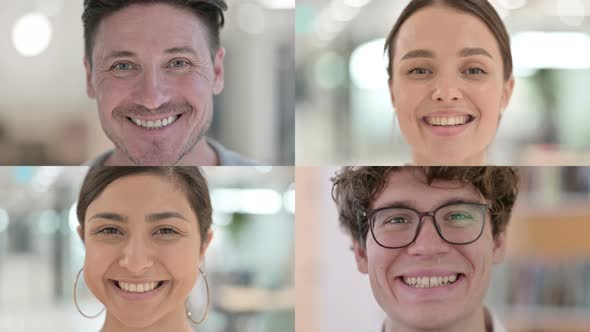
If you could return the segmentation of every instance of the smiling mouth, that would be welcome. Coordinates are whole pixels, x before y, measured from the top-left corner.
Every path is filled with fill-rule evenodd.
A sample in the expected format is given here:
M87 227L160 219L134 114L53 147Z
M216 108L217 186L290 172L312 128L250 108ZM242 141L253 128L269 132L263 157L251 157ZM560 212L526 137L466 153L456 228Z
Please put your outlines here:
M150 130L158 129L162 129L169 126L175 122L182 117L182 113L177 115L171 116L164 118L156 120L143 120L130 117L126 117L130 122L136 125L145 129L152 129Z
M401 276L399 277L404 284L410 287L417 288L431 288L442 287L447 286L453 284L459 280L465 275L458 273L444 276L425 276L411 277Z
M463 115L459 116L428 116L423 118L423 120L427 125L439 127L451 127L464 125L473 122L475 119L475 117L471 115Z
M131 283L123 282L115 280L110 281L118 288L124 291L132 293L144 293L152 291L161 287L167 282L165 281L152 282L140 283Z

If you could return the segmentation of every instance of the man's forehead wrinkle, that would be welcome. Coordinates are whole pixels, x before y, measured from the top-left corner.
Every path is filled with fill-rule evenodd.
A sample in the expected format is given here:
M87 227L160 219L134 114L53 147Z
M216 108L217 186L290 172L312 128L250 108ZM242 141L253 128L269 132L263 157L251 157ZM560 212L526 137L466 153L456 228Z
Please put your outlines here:
M201 56L211 57L212 51L210 49L209 32L206 25L199 16L187 9L165 4L148 4L142 5L136 4L125 8L106 17L100 22L95 33L93 52L95 56L95 62L106 61L110 50L124 49L136 52L138 57L146 53L155 54L164 53L164 50L175 47L189 45ZM151 19L162 10L160 9L171 10L178 19L165 22ZM160 5L167 8L158 8L158 12L150 11L146 12L146 7ZM163 29L157 29L160 24ZM149 48L141 51L145 47Z

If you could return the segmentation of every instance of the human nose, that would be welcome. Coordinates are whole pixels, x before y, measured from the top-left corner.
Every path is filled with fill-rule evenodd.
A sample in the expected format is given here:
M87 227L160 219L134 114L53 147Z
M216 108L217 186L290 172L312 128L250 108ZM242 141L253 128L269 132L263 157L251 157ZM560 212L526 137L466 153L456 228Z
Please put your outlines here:
M441 238L436 228L434 219L430 214L421 218L421 222L415 239L408 248L408 253L412 255L433 256L449 251L449 244Z
M129 239L125 246L119 261L120 266L126 269L133 274L140 274L152 267L153 263L152 255L152 251L148 244L144 240L139 237Z
M456 78L451 74L444 74L438 77L436 81L436 85L432 94L432 100L436 102L455 102L461 100L463 97L462 92L459 86L459 83Z
M140 77L140 81L137 83L135 91L135 102L143 106L148 109L153 110L158 108L170 100L168 83L165 76L156 69L145 69Z

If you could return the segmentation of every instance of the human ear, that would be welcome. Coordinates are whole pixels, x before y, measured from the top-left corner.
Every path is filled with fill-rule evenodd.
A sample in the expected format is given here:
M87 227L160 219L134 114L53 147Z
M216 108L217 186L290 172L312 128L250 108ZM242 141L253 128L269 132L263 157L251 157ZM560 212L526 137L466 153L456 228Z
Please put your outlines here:
M78 236L79 236L83 243L84 241L84 233L82 228L79 224L76 229L77 229Z
M200 260L202 261L209 246L213 237L213 231L210 229L209 229L205 238L202 242L201 244L200 251Z
M88 97L92 98L92 99L96 98L96 93L92 80L92 66L89 61L89 58L85 56L83 62L84 60L84 64L86 75L86 89Z
M504 259L506 254L506 246L507 248L506 239L506 231L502 231L495 236L493 240L494 245L493 252L493 263L497 264L502 263Z
M394 109L395 109L395 99L393 87L393 79L391 78L390 77L388 81L390 96L391 102Z
M356 241L353 241L353 249L357 266L358 271L362 273L367 274L368 272L368 264L366 252L366 246L364 247Z
M224 63L223 65L225 54L225 49L221 46L217 51L215 56L213 65L214 67L213 93L216 95L222 92L224 88Z
M505 82L504 82L502 98L500 108L501 106L502 114L508 105L512 96L515 84L515 78L511 76L509 80Z

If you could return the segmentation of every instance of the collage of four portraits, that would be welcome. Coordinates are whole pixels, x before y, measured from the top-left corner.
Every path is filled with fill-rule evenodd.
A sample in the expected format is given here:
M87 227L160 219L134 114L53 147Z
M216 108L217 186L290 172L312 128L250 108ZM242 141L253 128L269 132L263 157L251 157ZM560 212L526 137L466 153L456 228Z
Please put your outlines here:
M1 332L141 332L590 332L590 93L590 0L3 0L0 16L0 326Z

